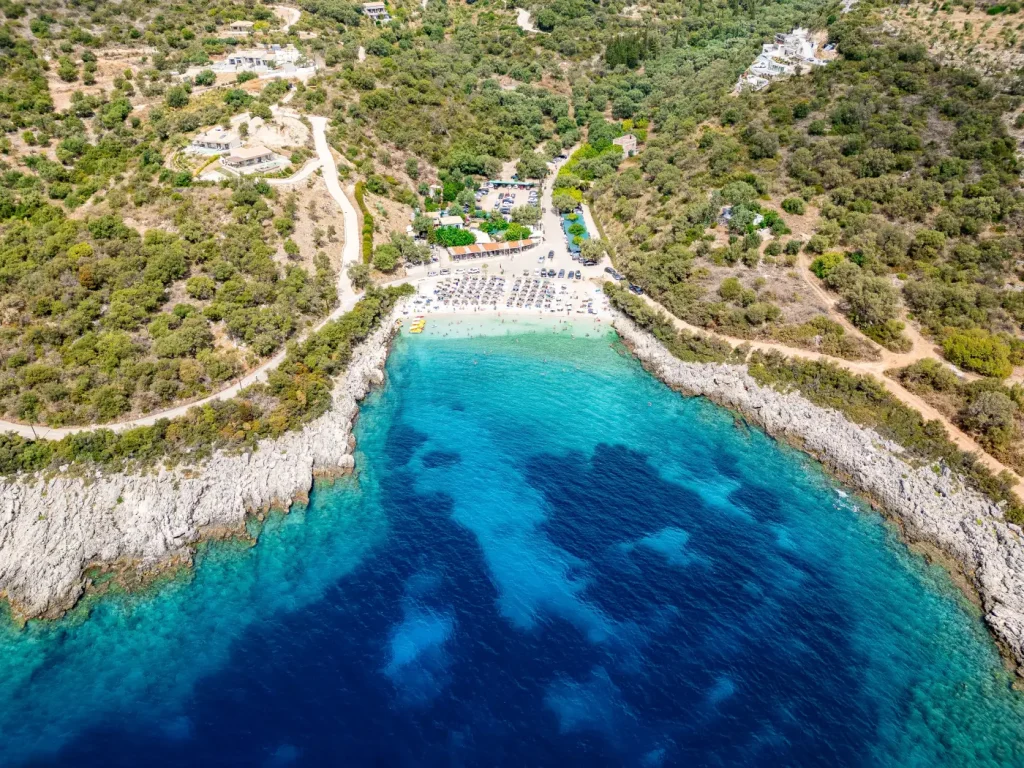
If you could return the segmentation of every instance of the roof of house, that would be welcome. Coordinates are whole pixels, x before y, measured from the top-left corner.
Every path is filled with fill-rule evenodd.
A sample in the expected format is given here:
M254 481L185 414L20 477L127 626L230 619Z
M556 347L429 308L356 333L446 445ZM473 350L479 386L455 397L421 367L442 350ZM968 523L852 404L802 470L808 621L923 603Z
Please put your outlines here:
M455 215L451 215L447 216L441 216L439 219L441 226L460 225L464 223L462 217Z
M252 159L272 154L272 151L262 145L257 144L249 147L243 147L233 150L228 160L243 160Z
M245 20L240 20L232 22L230 26L235 27L250 27L254 26L254 22Z
M385 3L381 2L369 2L361 4L364 9L379 9L383 10L385 7Z
M460 246L454 246L449 249L450 253L455 256L483 253L490 253L499 252L515 248L521 248L530 246L534 244L534 239L525 239L506 242L484 243L475 243L470 245Z

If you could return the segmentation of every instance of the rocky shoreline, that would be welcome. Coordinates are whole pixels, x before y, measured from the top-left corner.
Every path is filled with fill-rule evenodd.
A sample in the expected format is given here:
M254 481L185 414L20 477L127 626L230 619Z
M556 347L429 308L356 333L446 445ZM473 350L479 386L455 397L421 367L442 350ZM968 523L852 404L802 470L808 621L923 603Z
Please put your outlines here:
M621 338L647 370L669 386L691 395L699 395L739 412L774 437L787 439L822 462L827 468L882 507L900 525L909 544L936 548L956 567L978 595L986 623L1019 671L1024 670L1024 538L1019 527L1005 521L999 506L966 486L946 468L915 466L902 457L905 450L871 430L852 423L837 411L821 408L795 393L785 394L758 384L741 365L684 363L672 355L654 337L621 315L612 323Z
M260 443L258 451L234 455L217 454L200 466L157 470L139 474L32 477L0 482L0 593L21 618L56 618L75 605L89 585L87 571L95 566L118 572L134 583L172 567L191 566L195 545L202 539L244 534L247 517L307 498L315 477L349 472L354 467L352 427L361 401L373 385L380 384L396 322L392 316L355 350L351 364L335 386L333 408L300 431ZM816 406L797 394L785 394L758 384L741 365L683 363L627 318L618 315L612 326L646 369L668 385L687 394L703 396L741 413L773 436L794 443L875 502L901 526L909 543L936 553L977 593L985 620L1008 657L1024 670L1024 535L1019 527L1005 521L998 505L967 487L948 470L909 464L901 447L829 410Z
M22 618L58 618L79 600L88 585L87 570L94 567L138 575L161 572L170 566L191 565L195 546L202 539L244 533L247 516L276 508L289 508L294 500L307 498L315 477L349 472L354 467L352 427L360 402L372 387L384 381L384 366L396 327L393 315L355 350L345 373L336 381L331 409L301 430L276 439L261 441L258 451L216 455L197 467L162 468L146 473L95 473L87 477L35 476L0 482L0 594L10 602L14 614Z

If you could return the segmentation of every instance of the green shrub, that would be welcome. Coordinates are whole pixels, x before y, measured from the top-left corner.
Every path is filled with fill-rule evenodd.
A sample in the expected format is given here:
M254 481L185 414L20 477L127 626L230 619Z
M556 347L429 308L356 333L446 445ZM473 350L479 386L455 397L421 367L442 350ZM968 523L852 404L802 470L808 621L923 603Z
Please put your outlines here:
M844 253L832 251L825 253L813 260L810 265L810 269L815 275L821 279L825 279L837 267L846 260Z
M789 197L782 201L781 206L785 212L795 215L802 215L805 213L806 207L804 200L796 197Z
M1012 365L1010 361L1010 347L996 336L983 329L976 328L954 331L946 335L942 342L943 353L949 361L963 369L998 378L1004 378L1012 373Z
M369 264L372 258L373 250L374 217L370 213L365 203L365 185L363 181L358 181L355 186L355 195L357 203L363 217L363 224L361 232L361 250L364 263Z
M438 227L434 232L437 242L446 247L450 247L467 245L475 243L475 236L467 230L456 227Z

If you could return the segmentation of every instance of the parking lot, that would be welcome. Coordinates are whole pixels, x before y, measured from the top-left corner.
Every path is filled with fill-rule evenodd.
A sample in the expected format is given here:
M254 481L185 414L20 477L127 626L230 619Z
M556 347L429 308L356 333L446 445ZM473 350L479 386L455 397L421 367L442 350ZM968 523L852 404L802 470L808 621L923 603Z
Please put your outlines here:
M540 190L537 186L532 189L492 188L481 190L483 194L478 196L478 206L483 210L490 213L508 213L514 208L527 205L540 206Z

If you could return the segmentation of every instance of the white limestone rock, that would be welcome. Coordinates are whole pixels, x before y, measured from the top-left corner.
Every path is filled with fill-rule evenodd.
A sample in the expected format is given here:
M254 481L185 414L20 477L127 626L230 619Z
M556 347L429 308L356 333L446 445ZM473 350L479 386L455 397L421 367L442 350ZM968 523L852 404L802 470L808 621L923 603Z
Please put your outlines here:
M335 384L332 408L302 430L260 443L256 451L239 454L217 453L198 467L163 468L149 473L100 475L88 478L27 476L0 482L0 591L9 599L15 611L25 617L56 617L75 604L86 586L85 570L93 565L125 564L143 573L174 561L191 562L194 545L204 534L242 530L248 514L275 506L288 508L294 499L307 496L315 474L344 472L354 468L352 426L360 401L373 385L381 383L394 323L390 319L356 349L346 371Z
M614 322L615 329L645 367L668 385L694 395L700 395L745 414L772 435L794 438L810 453L877 502L900 523L910 541L928 543L952 558L978 591L988 626L1015 658L1019 668L1024 668L1024 547L1018 526L1005 522L1000 507L981 494L970 489L945 466L937 473L932 466L914 466L901 456L903 448L846 419L839 411L818 407L797 394L785 394L758 384L741 365L684 363L667 351L655 338L621 315Z

